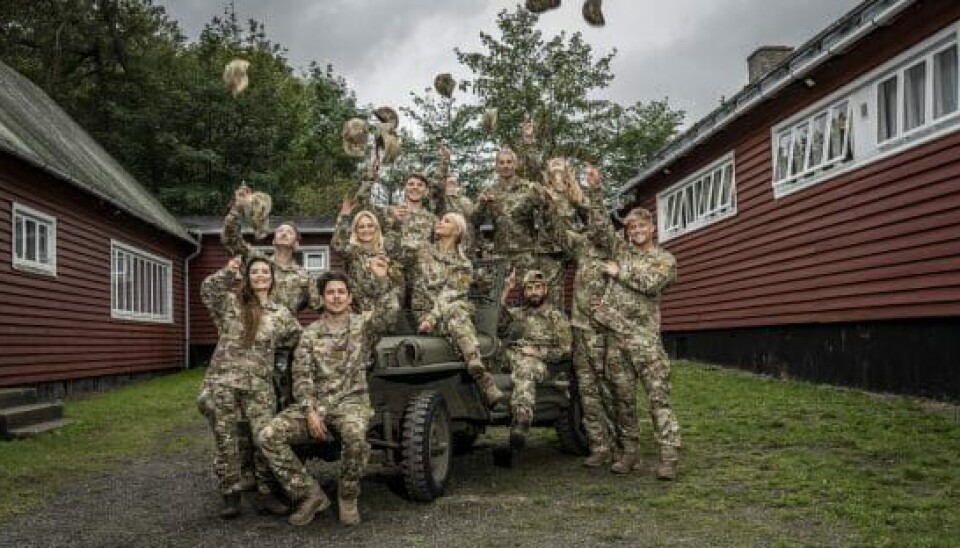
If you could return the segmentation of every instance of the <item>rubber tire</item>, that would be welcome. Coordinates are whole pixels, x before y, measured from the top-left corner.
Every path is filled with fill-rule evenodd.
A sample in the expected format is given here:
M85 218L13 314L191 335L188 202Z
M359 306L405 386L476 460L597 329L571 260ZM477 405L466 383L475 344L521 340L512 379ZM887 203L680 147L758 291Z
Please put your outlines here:
M453 450L451 421L444 398L438 391L425 391L416 394L410 398L405 409L401 437L401 449L402 459L400 468L406 493L409 499L420 502L431 502L443 494L450 475Z
M560 418L554 423L562 451L569 454L583 456L589 454L589 443L583 428L582 417L582 408L575 382L569 388L570 399L569 405L561 411Z

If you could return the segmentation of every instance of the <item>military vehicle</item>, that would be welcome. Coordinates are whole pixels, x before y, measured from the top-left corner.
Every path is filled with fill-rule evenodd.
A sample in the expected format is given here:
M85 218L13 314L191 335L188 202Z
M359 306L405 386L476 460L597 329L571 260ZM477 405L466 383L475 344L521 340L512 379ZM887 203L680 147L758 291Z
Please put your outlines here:
M453 454L468 451L486 427L510 424L509 405L488 408L480 390L467 372L466 364L452 345L442 337L416 333L412 313L402 312L396 329L380 340L375 349L372 367L368 376L371 401L375 411L368 434L373 453L370 459L398 475L404 495L414 501L429 502L442 495L450 477ZM563 451L580 455L587 454L587 444L581 423L581 409L571 362L552 366L545 379L537 388L537 399L533 426L555 427ZM506 265L503 260L481 260L474 263L474 279L469 296L476 308L474 319L484 363L503 364L503 352L511 340L497 337L501 308L500 296L505 283ZM316 457L331 461L339 457L339 445L335 443L313 444L294 447L302 458ZM277 376L281 398L289 398L289 354L281 354L277 361ZM496 373L497 384L508 396L511 388L510 373Z

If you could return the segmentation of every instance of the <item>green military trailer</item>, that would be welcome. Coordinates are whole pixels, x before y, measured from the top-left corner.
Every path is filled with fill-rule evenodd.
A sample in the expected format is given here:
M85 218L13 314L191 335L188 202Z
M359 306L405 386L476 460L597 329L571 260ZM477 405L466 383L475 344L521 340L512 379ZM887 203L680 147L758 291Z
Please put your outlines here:
M467 451L488 426L508 425L511 419L508 404L489 409L479 388L467 372L466 364L453 346L443 337L419 334L410 313L402 313L396 329L378 342L374 353L372 367L368 376L371 401L376 413L371 421L368 438L374 453L373 459L402 478L403 492L412 500L429 502L442 495L450 477L453 454ZM587 444L581 423L580 403L571 363L567 361L551 368L543 382L538 384L534 425L556 428L562 450L578 455L587 454ZM499 370L504 349L510 344L510 339L497 337L501 311L500 296L505 283L506 265L503 260L482 260L474 262L474 278L470 297L476 308L474 318L483 359ZM338 458L338 448L323 444L297 447L298 454L332 460ZM511 386L510 373L496 372L498 387L509 397ZM289 383L288 368L278 359L281 380Z

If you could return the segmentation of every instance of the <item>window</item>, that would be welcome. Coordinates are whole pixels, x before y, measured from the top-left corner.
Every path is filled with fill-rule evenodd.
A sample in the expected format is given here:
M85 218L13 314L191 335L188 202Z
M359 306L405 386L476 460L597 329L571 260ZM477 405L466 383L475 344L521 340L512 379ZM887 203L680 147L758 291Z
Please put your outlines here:
M957 113L960 96L958 89L958 66L957 43L936 50L883 78L877 85L877 143L882 144L897 140L932 126L949 115Z
M703 227L735 214L736 206L733 156L730 154L703 170L658 195L658 218L661 240L665 241L680 235Z
M851 135L851 100L844 99L799 121L779 131L776 138L775 161L775 185L782 186L838 166L852 158Z
M329 269L329 258L330 254L328 246L301 246L294 254L294 260L305 268L310 274L317 274L325 271ZM264 254L272 256L273 252L272 246L254 246L254 249L258 250Z
M111 241L112 317L123 319L158 322L172 322L172 289L171 262L128 245Z
M16 269L56 276L56 218L14 202L12 215L13 226L12 231L13 238L12 265Z

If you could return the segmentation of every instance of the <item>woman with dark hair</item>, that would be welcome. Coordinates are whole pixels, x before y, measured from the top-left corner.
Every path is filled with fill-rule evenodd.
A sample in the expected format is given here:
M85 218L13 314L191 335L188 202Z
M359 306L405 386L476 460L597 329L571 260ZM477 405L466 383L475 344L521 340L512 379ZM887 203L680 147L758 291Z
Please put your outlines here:
M344 260L345 271L350 281L354 310L360 312L372 309L381 283L371 271L368 264L375 259L382 259L390 263L379 220L376 214L368 210L362 210L353 215L354 207L353 200L345 198L341 206L340 213L331 243L332 247ZM388 275L392 284L397 287L403 287L403 274L398 264L391 264Z
M482 361L472 317L475 308L467 298L473 274L471 262L466 256L463 243L468 227L465 217L458 213L447 213L437 221L434 230L435 242L422 244L416 251L416 267L413 283L412 308L420 332L441 334L456 346L467 363L468 371L480 386L488 403L492 405L502 398L502 394L497 387L493 377Z
M209 391L212 402L215 441L216 445L215 466L220 491L224 498L223 518L234 518L240 513L241 465L239 421L245 417L254 436L275 415L277 403L272 381L274 354L277 347L294 345L301 331L301 326L286 307L277 304L271 298L274 282L273 263L261 257L246 263L238 293L231 290L238 272L236 267L230 264L204 280L201 291L203 299L210 309L220 332L218 343L211 360L204 389ZM262 470L257 470L258 503L261 507L278 512L282 505L274 499Z

